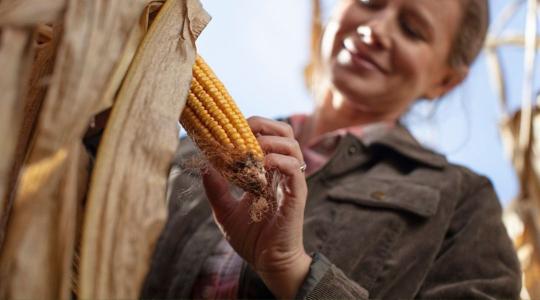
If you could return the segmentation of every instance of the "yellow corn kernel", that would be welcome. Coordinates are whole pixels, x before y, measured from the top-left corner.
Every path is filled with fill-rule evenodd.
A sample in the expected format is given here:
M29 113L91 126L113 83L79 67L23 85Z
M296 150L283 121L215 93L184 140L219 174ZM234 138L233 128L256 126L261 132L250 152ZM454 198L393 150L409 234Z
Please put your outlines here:
M246 120L223 85L199 55L193 68L193 79L184 110L181 115L180 122L189 135L211 162L225 177L246 190L261 194L265 193L266 185L265 172L263 166L264 154L256 138L252 132Z
M230 116L233 124L239 131L242 137L246 142L250 142L256 145L258 145L256 138L251 131L245 119L232 98L222 83L202 58L198 57L194 67L194 75L197 74L199 78L210 86L209 91L212 96L223 109L229 109L232 113ZM262 157L263 153L259 146L252 151L256 151L255 155L259 155Z

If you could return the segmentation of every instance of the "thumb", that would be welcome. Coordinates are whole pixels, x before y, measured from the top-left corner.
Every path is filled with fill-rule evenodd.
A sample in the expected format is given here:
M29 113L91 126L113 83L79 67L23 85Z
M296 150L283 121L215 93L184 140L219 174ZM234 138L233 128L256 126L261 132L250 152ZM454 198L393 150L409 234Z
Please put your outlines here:
M209 166L202 176L204 189L207 197L212 207L212 209L218 218L224 215L226 215L229 210L232 209L237 202L231 194L229 184L214 167Z

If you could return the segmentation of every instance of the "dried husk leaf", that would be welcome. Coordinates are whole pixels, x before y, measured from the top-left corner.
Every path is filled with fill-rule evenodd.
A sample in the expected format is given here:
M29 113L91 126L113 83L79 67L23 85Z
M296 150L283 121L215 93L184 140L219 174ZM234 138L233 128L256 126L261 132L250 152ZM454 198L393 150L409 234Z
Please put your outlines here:
M108 85L104 91L100 105L96 108L95 113L98 113L113 106L114 99L117 93L140 44L149 27L149 17L158 10L165 0L152 0L145 8L139 21L139 25L133 27L125 44L124 51L116 65Z
M16 184L19 177L19 173L29 148L32 135L34 131L39 111L47 89L47 81L52 71L54 61L54 57L59 39L60 31L59 25L54 40L53 38L52 28L48 26L39 26L35 34L35 39L39 44L34 43L35 50L35 57L31 68L25 102L23 103L24 107L22 120L18 135L18 139L15 152L11 162L11 171L7 180L6 192L0 203L4 203L2 211L0 214L0 249L3 240L12 204L14 200Z
M40 118L40 131L49 136L42 145L36 144L45 149L56 149L61 147L67 142L80 139L86 128L91 117L100 105L103 94L113 74L116 65L124 51L124 46L131 32L148 0L120 0L114 1L98 0L92 1L70 0L66 14L65 28L62 42L57 57L57 61L45 104L49 109L46 114L42 114ZM69 99L69 101L57 101L57 99Z
M64 21L65 27L54 67L54 72L40 116L35 136L35 142L28 156L28 162L21 175L22 180L15 201L5 242L0 259L0 297L34 299L68 299L70 295L69 282L71 278L71 261L73 257L77 216L75 209L80 203L79 193L85 187L75 184L82 175L74 174L75 170L87 171L81 158L80 141L90 119L103 98L103 92L124 49L124 45L141 12L148 1L138 0L109 1L103 0L90 1L80 0L69 0Z
M21 166L17 165L17 156L13 156L15 147L19 144L14 136L18 135L22 119L25 92L33 56L32 38L33 28L41 21L53 21L64 8L65 0L40 1L40 2L25 0L1 0L0 5L0 31L2 35L0 43L0 65L7 67L0 76L0 88L5 93L3 101L0 105L0 133L4 138L4 147L0 151L0 210L0 249L2 248L8 219L13 200L13 190L17 177L17 169Z
M0 289L0 299L70 299L72 261L75 244L74 236L80 214L80 205L85 195L88 173L88 156L80 143L74 143L71 148L60 149L53 155L27 167L21 179L21 188L18 192L11 219L8 233L0 264L0 275L2 282ZM42 199L56 199L60 201L38 201Z
M81 298L86 299L126 299L137 298L149 265L155 243L164 223L166 215L165 194L168 168L178 142L176 124L190 87L191 71L195 58L195 39L210 19L197 0L178 1L168 0L162 7L139 48L117 97L100 146L89 192L81 253Z
M12 169L17 141L17 137L23 116L23 100L29 73L32 54L31 41L32 31L28 29L22 29L11 27L3 27L0 32L0 66L2 66L2 72L0 72L0 91L2 91L2 98L0 102L0 135L2 138L2 147L0 147L0 250L2 245L5 231L5 225L9 211L11 206L7 198L10 188L10 173Z
M0 27L7 25L20 27L31 26L41 23L47 23L55 21L60 17L65 8L67 0L2 0L0 3Z

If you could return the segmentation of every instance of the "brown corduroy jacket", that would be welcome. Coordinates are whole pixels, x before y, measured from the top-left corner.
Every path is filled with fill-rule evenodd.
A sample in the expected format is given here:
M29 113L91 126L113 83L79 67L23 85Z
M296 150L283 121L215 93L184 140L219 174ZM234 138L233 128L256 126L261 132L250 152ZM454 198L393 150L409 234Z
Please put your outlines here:
M521 274L517 258L501 219L501 207L489 180L463 167L448 163L444 157L424 148L402 127L398 127L361 141L350 135L343 138L335 154L323 168L307 178L309 193L305 215L304 236L305 247L314 257L308 276L296 297L311 299L410 299L414 298L449 299L518 299L521 283ZM169 189L169 218L155 251L153 261L141 294L142 298L188 298L193 284L204 261L221 239L221 235L213 220L199 179L181 166L198 152L187 138L182 142L172 168ZM244 265L240 281L239 298L272 298L272 295L249 266Z

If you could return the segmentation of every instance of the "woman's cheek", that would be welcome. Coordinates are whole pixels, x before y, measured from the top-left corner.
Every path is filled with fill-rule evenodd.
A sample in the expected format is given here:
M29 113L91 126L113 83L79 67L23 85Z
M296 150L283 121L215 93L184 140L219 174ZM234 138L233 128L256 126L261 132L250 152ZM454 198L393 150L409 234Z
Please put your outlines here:
M426 77L424 73L427 71L425 67L426 65L426 60L429 60L429 57L425 55L422 51L414 51L414 49L402 49L401 51L397 52L394 61L396 76L400 77L402 82L403 80L405 84L404 88L410 87L408 88L414 89L420 85L423 80L422 77Z

